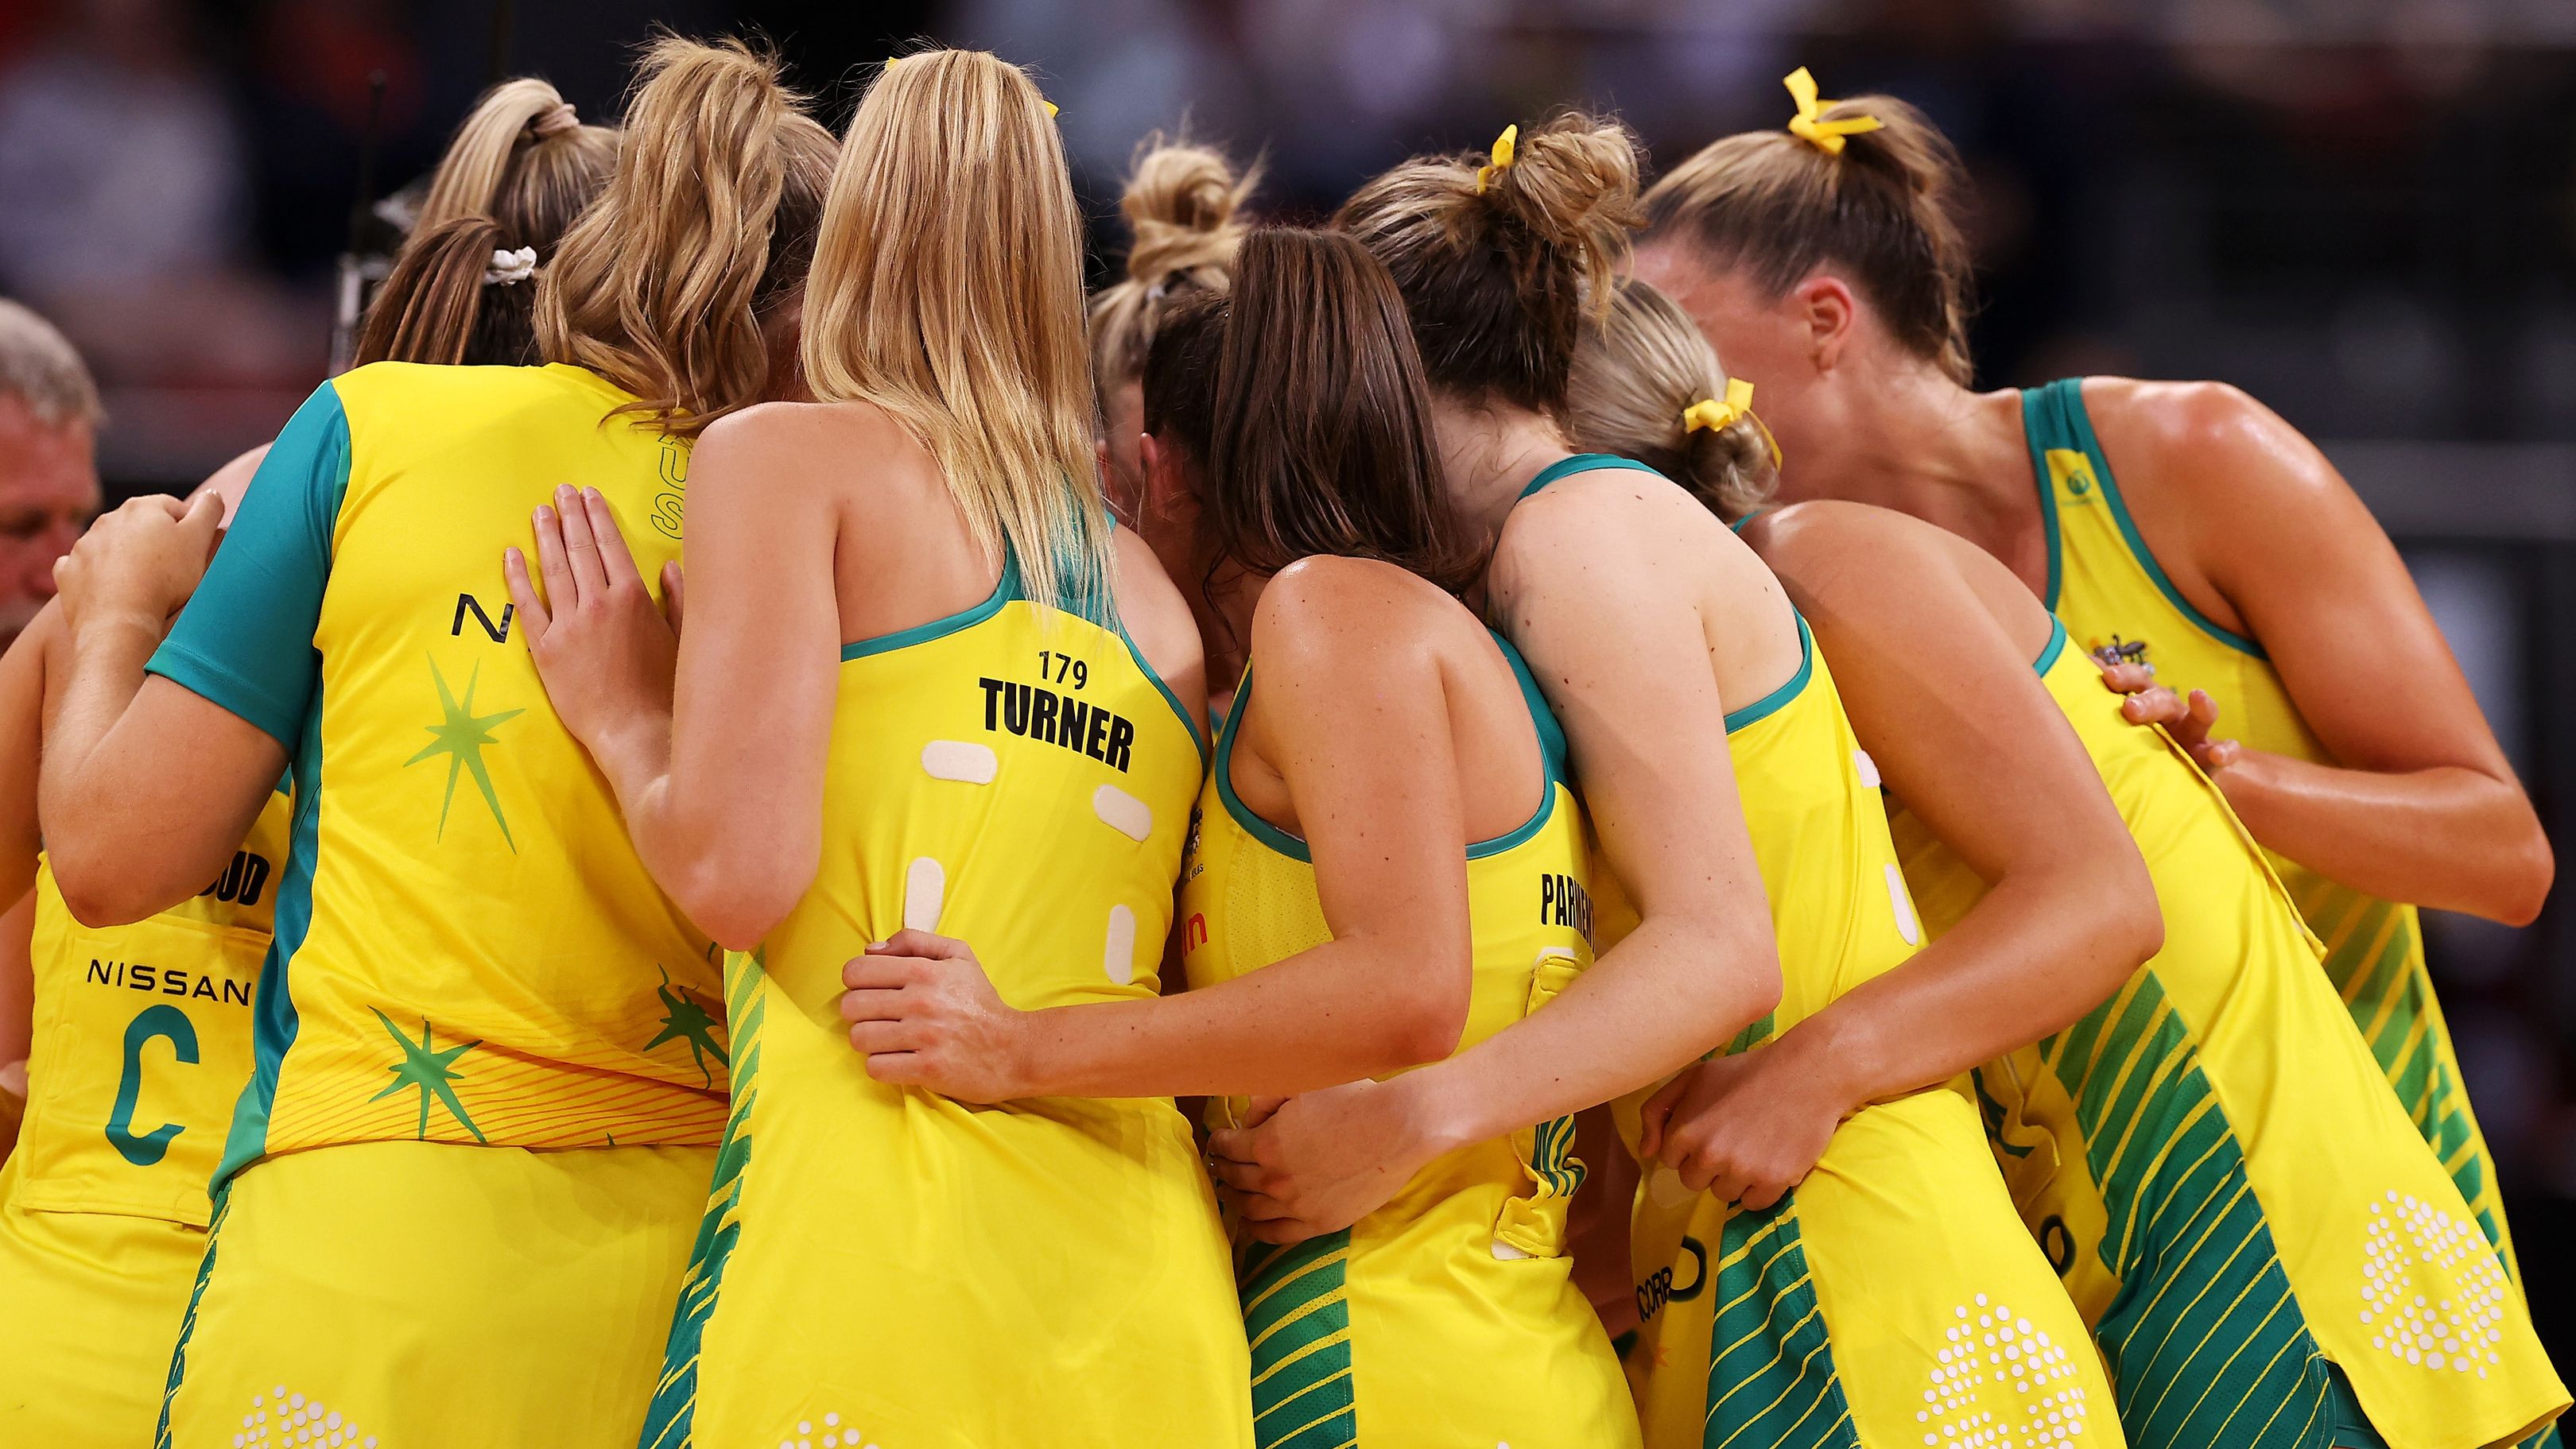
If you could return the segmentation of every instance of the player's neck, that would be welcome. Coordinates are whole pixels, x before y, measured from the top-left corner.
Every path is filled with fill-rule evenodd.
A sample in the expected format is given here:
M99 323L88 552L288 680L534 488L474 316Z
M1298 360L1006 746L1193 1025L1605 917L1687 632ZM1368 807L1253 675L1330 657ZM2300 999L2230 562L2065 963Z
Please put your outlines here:
M1912 514L1976 537L1991 531L1997 519L2036 507L2015 392L1974 393L1927 364L1896 368L1854 392L1865 400L1842 411L1831 436L1785 458L1781 487L1783 501L1827 497L1869 503Z
M1505 403L1463 403L1445 395L1435 399L1434 420L1447 491L1460 521L1491 544L1529 481L1542 470L1574 452L1562 430L1545 415Z

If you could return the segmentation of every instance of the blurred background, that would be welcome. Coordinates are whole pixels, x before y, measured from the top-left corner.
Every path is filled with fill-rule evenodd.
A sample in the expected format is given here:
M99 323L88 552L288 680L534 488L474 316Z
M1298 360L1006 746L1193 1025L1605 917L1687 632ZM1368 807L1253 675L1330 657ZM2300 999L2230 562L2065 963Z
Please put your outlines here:
M1042 73L1096 219L1095 265L1122 252L1113 198L1136 140L1177 124L1267 160L1266 214L1319 216L1362 177L1416 150L1482 146L1506 123L1570 100L1617 110L1667 162L1721 133L1784 121L1782 73L1811 64L1829 96L1887 89L1923 105L1970 159L1983 299L1975 333L1982 384L2008 386L2080 371L2224 379L2247 387L2325 445L2402 547L2566 858L2576 853L2576 311L2576 4L2568 0L1815 0L978 0L891 6L607 0L7 0L0 4L0 293L28 302L71 334L100 378L110 419L98 444L108 497L184 486L274 432L326 369L334 275L369 155L376 194L419 176L476 93L499 73L544 74L590 117L616 114L630 48L658 22L691 33L757 28L776 41L837 126L872 64L917 37L989 48ZM2500 1161L2535 1311L2564 1358L2576 1352L2576 859L2568 859L2550 909L2528 930L2447 917L2428 922L2433 961L2477 1106Z

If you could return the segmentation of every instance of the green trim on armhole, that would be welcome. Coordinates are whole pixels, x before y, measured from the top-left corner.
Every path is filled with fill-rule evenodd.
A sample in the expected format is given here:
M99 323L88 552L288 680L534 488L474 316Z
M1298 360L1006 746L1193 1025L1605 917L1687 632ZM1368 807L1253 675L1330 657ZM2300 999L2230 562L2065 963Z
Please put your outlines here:
M2045 677L2059 660L2068 643L2069 636L2061 620L2051 615L2052 631L2050 639L2034 662L2033 668L2036 674Z
M2026 445L2034 473L2046 550L2045 581L2041 596L2042 605L2054 612L2058 607L2063 578L2061 534L2053 481L2045 453L2057 431L2051 417L2053 390L2071 379L2037 388L2023 388L2021 396Z
M1647 464L1617 455L1597 453L1585 453L1570 456L1541 470L1522 490L1516 501L1525 500L1561 478L1584 472L1599 470L1635 470L1663 476Z
M2164 598L2195 626L2219 642L2259 660L2267 656L2257 641L2222 627L2206 617L2175 588L2137 528L2093 430L2081 394L2082 378L2059 379L2036 391L2045 404L2034 404L2032 391L2024 394L2025 423L2041 495L2050 555L2048 591L2044 601L2054 611L2060 582L2058 521L2055 516L2054 487L2045 462L2046 435L2061 436L2086 455L2117 526L2135 560Z
M976 605L917 626L844 644L839 653L843 663L905 648L951 635L992 618L1008 603L1024 597L1015 556L1006 546L1003 566L990 596Z
M1347 1229L1283 1249L1257 1244L1245 1249L1241 1293L1243 1320L1251 1357L1255 1439L1258 1449L1339 1449L1359 1442L1353 1378L1350 1314L1346 1281L1351 1232Z
M308 709L301 743L287 778L292 781L288 851L274 905L271 943L264 957L253 1010L254 1071L238 1099L210 1190L220 1193L234 1173L263 1156L283 1060L299 1034L300 1022L288 980L291 961L309 935L322 797L320 727L323 687L317 683L314 702Z
M1811 633L1803 616L1792 611L1798 625L1802 661L1796 672L1784 683L1754 703L1726 714L1723 721L1725 731L1731 735L1765 718L1790 703L1805 689L1812 675L1814 660L1814 649Z

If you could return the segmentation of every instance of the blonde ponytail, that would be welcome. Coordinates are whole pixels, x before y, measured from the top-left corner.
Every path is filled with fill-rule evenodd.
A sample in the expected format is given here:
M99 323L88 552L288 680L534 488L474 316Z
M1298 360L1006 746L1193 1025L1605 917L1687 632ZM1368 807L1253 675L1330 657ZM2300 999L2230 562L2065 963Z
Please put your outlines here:
M761 326L802 285L833 152L829 135L804 112L802 99L783 87L775 60L731 39L713 45L664 36L644 56L615 174L599 199L565 234L552 264L540 274L537 330L546 359L585 367L638 398L633 408L653 415L670 434L694 436L719 417L761 400L770 383L769 351Z
M1606 314L1586 327L1571 373L1569 428L1577 448L1640 460L1680 484L1731 525L1766 505L1778 480L1769 439L1749 411L1718 428L1694 427L1687 415L1697 404L1726 396L1727 379L1713 350L1687 314L1655 288L1632 279L1618 283Z
M1133 233L1124 278L1093 295L1088 313L1094 379L1103 394L1139 378L1166 302L1195 291L1226 292L1230 271L1248 228L1239 211L1260 178L1258 165L1239 175L1226 155L1210 146L1165 138L1159 131L1142 142L1119 205Z
M973 535L997 556L1009 549L1032 599L1101 620L1114 617L1109 519L1095 464L1081 272L1082 228L1058 131L1036 86L1017 68L982 52L941 50L907 56L872 83L851 121L826 201L805 312L802 358L809 385L820 399L870 401L901 423L930 452Z

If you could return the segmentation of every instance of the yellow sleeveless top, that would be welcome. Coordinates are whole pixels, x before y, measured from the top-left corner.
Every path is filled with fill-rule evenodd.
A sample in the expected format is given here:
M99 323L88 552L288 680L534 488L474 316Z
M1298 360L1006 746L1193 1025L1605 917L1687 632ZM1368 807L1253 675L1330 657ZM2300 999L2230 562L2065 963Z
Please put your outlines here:
M732 1111L643 1443L660 1446L793 1442L847 1423L890 1445L955 1446L1110 1439L1095 1413L1207 1425L1210 1443L1229 1443L1226 1406L1243 1400L1242 1347L1213 1195L1186 1122L1169 1099L1031 1098L982 1107L872 1079L839 1013L845 963L905 927L964 940L1005 1002L1023 1010L1154 997L1203 749L1180 705L1120 630L1023 598L1018 568L1008 561L990 597L955 616L843 647L822 808L823 850L813 885L756 954L727 957L727 1002L735 1049ZM1132 1345L1195 1343L1223 1363L1216 1386Z
M712 946L660 892L634 851L607 783L551 709L501 584L499 550L531 541L530 512L565 482L601 491L651 588L678 551L689 446L616 409L634 399L579 367L468 367L375 363L331 379L298 410L268 454L201 586L148 667L266 731L288 751L296 792L292 848L276 888L277 943L257 996L254 1070L226 1147L225 1174L270 1153L358 1141L418 1140L540 1148L714 1144L724 1119L726 1071Z
M251 1073L254 988L270 944L277 891L287 859L288 801L282 789L269 797L250 833L218 879L190 900L139 923L93 930L71 917L46 862L39 862L32 942L34 997L27 1111L11 1164L9 1206L29 1210L120 1214L204 1227L210 1216L209 1188L236 1100Z
M2224 629L2194 608L2173 585L2138 531L2090 422L2078 377L2023 392L2025 430L2038 483L2049 565L2042 599L2087 653L2155 666L2162 682L2181 690L2202 688L2220 707L2220 733L2260 750L2327 764L2334 762L2305 722L2258 640ZM2325 948L2324 966L2389 1081L2468 1200L2488 1238L2511 1260L2510 1242L2489 1156L2468 1101L2448 1032L2426 971L2416 907L2361 895L2277 854L2266 852L2279 879Z

